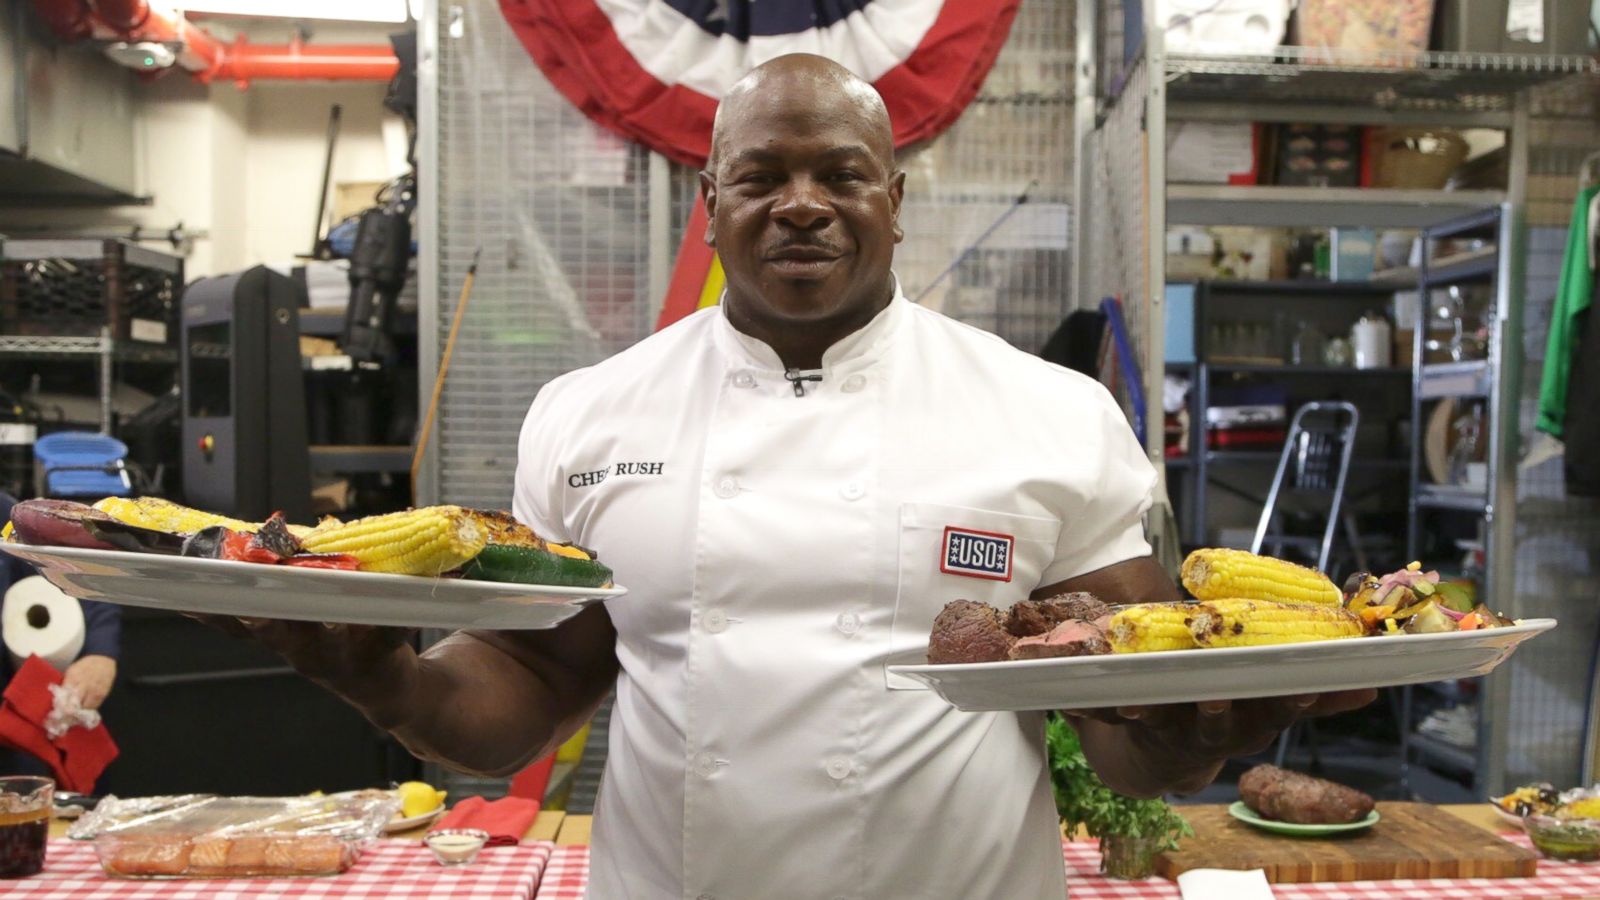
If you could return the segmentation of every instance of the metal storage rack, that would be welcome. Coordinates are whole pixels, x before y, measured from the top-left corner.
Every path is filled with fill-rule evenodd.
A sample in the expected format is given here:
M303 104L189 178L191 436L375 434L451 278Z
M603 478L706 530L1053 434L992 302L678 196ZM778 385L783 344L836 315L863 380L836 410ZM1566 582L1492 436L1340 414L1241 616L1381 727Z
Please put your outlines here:
M1423 250L1415 281L1420 305L1426 306L1434 289L1484 283L1494 288L1492 306L1483 312L1492 324L1484 360L1429 363L1426 358L1427 312L1422 309L1413 339L1411 422L1412 430L1407 546L1410 558L1423 557L1423 528L1429 516L1466 516L1478 520L1485 564L1482 580L1485 586L1510 582L1498 569L1509 566L1515 552L1515 487L1511 474L1516 459L1518 385L1521 369L1521 316L1510 307L1513 292L1499 279L1509 271L1501 251L1513 238L1508 204L1422 230ZM1481 491L1428 484L1423 477L1424 404L1449 398L1482 398L1486 403L1486 485ZM1504 711L1509 705L1508 679L1491 677L1482 681L1475 749L1463 748L1424 734L1412 734L1414 687L1403 689L1401 741L1402 786L1406 785L1413 755L1433 760L1467 776L1481 794L1486 776L1503 769L1507 738L1490 724L1503 718L1484 711ZM1478 236L1492 240L1496 252L1453 264L1433 265L1435 240ZM1514 608L1514 594L1491 595L1496 606Z
M26 334L0 334L0 361L92 361L98 363L99 428L102 433L111 433L113 385L118 364L177 366L179 356L173 343L168 342L170 322L161 318L159 341L133 340L128 323L129 317L170 317L170 309L160 310L160 297L175 298L182 285L182 261L178 257L148 249L126 240L68 239L37 239L6 241L0 261L17 264L38 259L57 259L77 268L79 286L75 296L42 295L52 311L60 304L62 313L73 321L68 327L81 329L86 317L106 322L95 335L92 327L77 335ZM140 276L129 273L141 273L146 278L143 310L121 279ZM92 292L106 292L92 301L85 300L83 284L95 284L95 278L101 279ZM19 293L7 302L18 307L28 306ZM29 315L37 317L42 303L34 301ZM115 302L122 308L108 311L103 305ZM38 323L32 320L24 330L38 330ZM10 291L26 291L23 287L12 285Z
M1305 281L1267 282L1204 280L1195 284L1193 325L1195 362L1166 362L1166 372L1191 374L1192 380L1187 405L1189 454L1163 458L1167 469L1187 473L1187 481L1172 493L1183 542L1196 547L1206 544L1209 506L1208 487L1215 471L1226 470L1232 472L1253 468L1272 472L1280 457L1279 449L1214 449L1209 446L1205 411L1211 404L1215 378L1233 375L1274 375L1301 386L1329 377L1361 386L1391 387L1410 374L1409 369L1391 367L1364 369L1318 365L1271 365L1213 361L1206 333L1218 299L1245 296L1316 298L1313 302L1325 307L1361 309L1350 304L1381 296L1388 288L1368 281L1354 282ZM1359 454L1351 461L1352 469L1364 475L1381 471L1399 476L1410 464L1398 458Z
M1529 154L1530 104L1527 88L1600 72L1590 57L1447 53L1351 53L1283 46L1259 55L1168 54L1160 27L1122 34L1121 5L1096 0L1078 3L1075 127L1077 143L1073 248L1076 305L1092 309L1102 297L1121 297L1146 397L1160 398L1164 373L1165 238L1168 224L1332 227L1336 226L1431 227L1489 207L1498 208L1501 241L1493 278L1497 289L1498 330L1516 330L1522 311L1524 211ZM1508 174L1505 191L1436 191L1167 184L1165 155L1167 122L1172 121L1312 122L1490 128L1507 131ZM1486 596L1515 616L1512 570L1516 415L1508 411L1496 418L1493 443L1502 448L1489 473L1499 513L1491 522ZM1501 359L1491 386L1495 404L1516 404L1521 345L1501 333L1497 338ZM1503 786L1508 735L1491 727L1488 741L1480 741L1479 790L1495 791ZM1498 675L1487 680L1483 720L1503 723L1509 700L1507 678ZM1162 428L1147 429L1146 451L1165 481ZM1143 23L1155 20L1147 1Z

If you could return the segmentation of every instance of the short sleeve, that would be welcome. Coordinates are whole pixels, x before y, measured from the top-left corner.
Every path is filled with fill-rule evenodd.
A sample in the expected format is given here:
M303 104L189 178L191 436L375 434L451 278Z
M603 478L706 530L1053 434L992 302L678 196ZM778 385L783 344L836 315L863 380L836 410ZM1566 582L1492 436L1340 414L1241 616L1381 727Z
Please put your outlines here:
M1058 540L1055 558L1041 576L1041 585L1055 584L1124 561L1149 555L1152 550L1145 536L1144 517L1152 503L1157 476L1121 410L1103 387L1095 384L1093 419L1098 423L1098 441L1081 441L1093 450L1081 464L1089 466L1088 489L1077 494L1075 508L1062 510L1063 524Z
M517 469L515 474L512 503L513 515L543 538L556 541L569 541L559 489L559 465L556 453L560 438L551 426L553 418L549 412L557 387L554 382L540 390L530 407L519 436Z

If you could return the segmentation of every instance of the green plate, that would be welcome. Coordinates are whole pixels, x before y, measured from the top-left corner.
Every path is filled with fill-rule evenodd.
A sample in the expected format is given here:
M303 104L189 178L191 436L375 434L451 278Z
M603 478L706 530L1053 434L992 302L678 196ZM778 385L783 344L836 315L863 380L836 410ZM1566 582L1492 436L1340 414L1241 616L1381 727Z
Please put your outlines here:
M1236 801L1227 808L1230 815L1253 826L1275 833L1298 836L1317 836L1362 830L1371 826L1380 820L1380 815L1375 809L1366 817L1358 821L1340 824L1299 824L1261 818L1242 801Z

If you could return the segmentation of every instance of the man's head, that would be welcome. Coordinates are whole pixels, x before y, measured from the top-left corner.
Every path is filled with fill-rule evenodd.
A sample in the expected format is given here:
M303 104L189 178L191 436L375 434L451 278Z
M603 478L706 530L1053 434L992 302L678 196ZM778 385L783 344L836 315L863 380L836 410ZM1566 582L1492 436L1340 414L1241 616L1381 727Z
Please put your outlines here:
M820 56L796 54L776 58L752 70L724 96L715 119L711 157L700 181L709 216L705 240L717 248L727 279L729 297L744 317L760 320L769 327L789 323L844 322L869 317L890 297L893 248L903 235L897 223L905 176L896 170L890 123L882 99L872 87L837 64Z

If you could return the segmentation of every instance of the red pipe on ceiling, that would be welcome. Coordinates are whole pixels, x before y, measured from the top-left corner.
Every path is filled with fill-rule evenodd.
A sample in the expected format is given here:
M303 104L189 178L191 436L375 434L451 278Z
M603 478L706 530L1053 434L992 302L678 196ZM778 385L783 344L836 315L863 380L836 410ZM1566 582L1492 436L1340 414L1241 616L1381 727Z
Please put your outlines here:
M145 0L33 0L35 10L60 38L70 41L91 37L107 40L148 41L179 45L177 64L205 83L215 79L235 80L242 86L254 79L389 81L397 73L400 63L390 47L379 45L307 45L296 39L285 45L250 45L241 40L226 45L175 10L154 8Z

